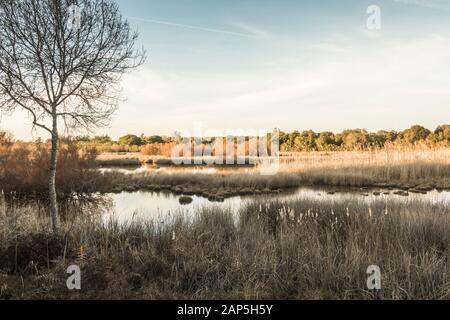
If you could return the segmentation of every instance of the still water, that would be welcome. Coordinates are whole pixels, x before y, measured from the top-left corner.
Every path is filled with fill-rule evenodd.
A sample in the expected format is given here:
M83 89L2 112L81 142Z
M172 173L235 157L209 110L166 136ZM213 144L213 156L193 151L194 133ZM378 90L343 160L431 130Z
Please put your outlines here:
M382 194L378 196L374 195L373 192L367 192L368 196L362 196L361 191L344 189L334 194L329 194L327 189L305 188L301 188L278 194L273 194L261 196L238 196L227 199L222 203L212 202L205 198L193 196L193 202L188 205L181 205L179 201L181 196L173 194L169 192L155 192L143 191L128 193L112 194L106 195L110 198L112 206L106 213L104 217L113 217L122 223L129 222L134 219L147 220L164 220L167 216L180 214L191 215L198 209L207 206L220 209L228 210L233 213L237 212L241 207L252 201L259 201L263 202L271 200L275 200L286 201L305 198L323 201L342 201L350 203L356 201L372 202L378 200L390 200L406 202L411 201L422 201L432 203L449 203L450 199L450 192L444 192L432 191L425 195L421 194L411 194L407 197L392 194L388 195Z
M186 173L193 174L206 175L210 175L228 173L250 173L255 172L255 167L249 166L235 167L231 166L223 166L219 167L209 166L184 166L186 167L180 166L162 166L160 167L148 165L149 166L140 166L118 167L107 167L99 169L101 173L102 172L119 172L125 174L131 175L138 174L158 174L173 175Z

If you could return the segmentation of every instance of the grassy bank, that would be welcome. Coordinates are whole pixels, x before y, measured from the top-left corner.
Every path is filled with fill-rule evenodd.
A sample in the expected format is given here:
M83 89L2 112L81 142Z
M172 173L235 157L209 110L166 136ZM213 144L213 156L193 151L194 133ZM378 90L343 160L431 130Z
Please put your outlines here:
M158 190L163 189L171 190L177 193L224 197L245 194L257 194L277 191L293 187L310 186L346 187L390 189L396 189L426 192L434 189L443 190L450 190L450 149L440 149L436 150L405 150L366 152L304 153L291 156L281 157L279 174L268 176L261 175L258 167L246 172L235 171L231 170L208 175L182 172L171 173L168 167L166 172L150 172L145 174L127 175L109 173L108 178L110 182L103 185L103 192L111 192L132 191L140 189Z
M145 163L153 164L153 168L158 165L158 161L171 161L168 159L134 158L133 154L126 154L122 156L101 155L98 159L95 150L80 150L72 143L61 146L58 164L57 181L58 191L61 198L79 194L102 192L103 193L143 190L170 190L175 193L189 195L195 194L214 199L221 199L233 196L277 192L289 188L307 186L346 187L410 190L423 192L434 189L450 190L450 149L401 149L358 152L316 152L285 154L280 158L280 166L278 174L267 176L261 175L260 166L245 169L235 167L212 174L195 174L177 166L178 171L170 167L164 167L162 171L155 170L130 176L119 172L107 172L103 174L96 170L99 166L138 166ZM32 149L8 142L0 152L0 189L8 193L17 193L27 196L33 195L45 199L47 192L49 149L48 144L36 144Z
M401 203L382 200L369 205L356 199L349 204L337 201L319 202L308 198L290 202L262 202L248 205L237 214L212 208L199 210L193 219L179 216L168 217L164 224L135 221L127 225L120 225L114 222L104 225L94 216L80 216L66 221L64 227L67 233L59 239L51 236L46 229L47 219L39 218L34 207L2 207L0 213L0 298L27 299L122 298L126 299L199 298L348 299L450 299L450 209L448 203L434 204L412 201ZM66 268L72 264L79 264L82 270L82 292L71 292L66 289ZM377 293L366 290L367 270L368 265L379 265L382 271L382 290Z

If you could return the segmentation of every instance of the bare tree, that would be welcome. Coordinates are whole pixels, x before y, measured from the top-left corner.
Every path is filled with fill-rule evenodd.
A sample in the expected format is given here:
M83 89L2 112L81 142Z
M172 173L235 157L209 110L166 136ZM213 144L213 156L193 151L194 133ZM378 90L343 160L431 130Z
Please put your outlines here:
M0 0L0 110L10 112L20 107L30 114L33 127L47 131L51 136L52 143L49 176L49 191L52 225L54 233L59 232L57 197L55 182L58 154L59 128L85 128L90 130L107 124L116 108L120 97L118 85L123 75L128 71L142 64L145 59L145 51L136 49L137 32L132 31L128 23L122 16L116 3L106 0Z

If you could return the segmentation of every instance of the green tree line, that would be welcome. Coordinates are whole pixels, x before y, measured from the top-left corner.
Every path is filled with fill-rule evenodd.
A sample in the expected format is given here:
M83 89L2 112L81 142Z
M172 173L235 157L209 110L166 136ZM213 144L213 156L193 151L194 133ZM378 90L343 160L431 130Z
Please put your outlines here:
M280 132L280 140L281 150L285 152L319 151L366 150L382 148L389 144L394 145L415 145L421 143L438 146L450 146L450 125L443 125L432 131L425 128L423 126L415 125L408 129L400 132L394 131L386 131L382 130L375 133L369 132L364 129L359 129L345 130L341 133L323 132L318 133L311 130L301 132L297 131L290 133Z
M364 129L348 129L340 133L326 132L316 132L312 130L300 131L296 131L289 133L280 131L280 145L281 151L286 152L325 151L372 150L370 149L384 148L387 144L398 145L407 145L426 144L434 146L450 146L450 125L442 125L438 127L433 131L419 125L415 125L410 128L403 131L389 131L381 130L377 132L370 132ZM96 144L116 144L125 147L138 147L150 144L166 144L175 142L175 138L166 136L153 135L151 136L129 134L124 136L120 137L118 141L114 141L109 136L85 137L78 137L74 140L81 142L88 142ZM214 139L205 139L204 143L208 144L214 141Z

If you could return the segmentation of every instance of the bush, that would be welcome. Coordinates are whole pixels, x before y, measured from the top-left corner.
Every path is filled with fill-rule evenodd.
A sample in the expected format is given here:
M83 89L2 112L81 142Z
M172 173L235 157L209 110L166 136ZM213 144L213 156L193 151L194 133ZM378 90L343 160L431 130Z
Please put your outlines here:
M143 143L142 138L139 137L135 135L127 135L125 136L124 136L119 139L119 143L120 145L135 146L141 146Z
M148 156L158 156L171 157L172 155L172 151L176 144L172 143L166 144L156 143L154 144L148 144L142 147L141 150L141 154Z
M0 137L0 188L7 193L15 191L20 194L25 194L30 193L44 195L48 194L48 180L50 157L50 147L49 143L44 143L39 140L32 144L14 143L10 137L3 134ZM96 152L94 148L82 149L78 148L76 144L70 141L66 141L59 146L57 178L57 188L59 192L64 193L81 192L92 186L89 182L97 176L89 170L95 167Z

